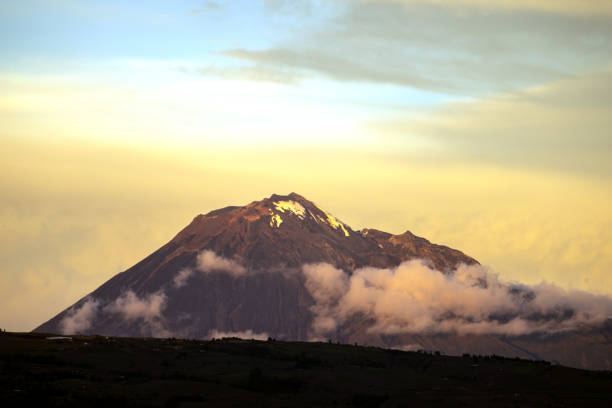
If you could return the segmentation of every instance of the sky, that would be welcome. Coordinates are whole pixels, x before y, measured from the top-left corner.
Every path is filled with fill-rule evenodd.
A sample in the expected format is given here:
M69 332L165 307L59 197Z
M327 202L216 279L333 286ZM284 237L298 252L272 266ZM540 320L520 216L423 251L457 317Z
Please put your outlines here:
M612 296L612 2L605 0L458 0L371 0L129 1L25 0L0 4L0 327L14 331L31 330L167 242L198 214L229 205L243 205L268 196L296 192L317 203L355 229L374 228L398 234L406 230L469 254L504 280L534 284L544 281L568 288Z

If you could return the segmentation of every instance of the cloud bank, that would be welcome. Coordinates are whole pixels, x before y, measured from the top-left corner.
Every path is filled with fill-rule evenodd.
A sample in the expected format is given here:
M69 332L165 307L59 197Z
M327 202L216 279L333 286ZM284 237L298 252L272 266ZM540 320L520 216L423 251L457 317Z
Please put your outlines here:
M452 274L448 275L429 267L421 260L406 261L394 269L382 269L367 267L355 270L351 276L327 264L311 264L303 267L307 287L316 302L311 309L315 316L312 327L314 338L330 333L356 316L360 316L371 323L367 331L374 333L389 334L414 333L427 334L438 333L523 335L539 332L552 333L576 329L584 325L597 325L612 316L612 298L579 291L566 291L552 284L545 283L529 286L500 281L497 276L478 265L462 265Z
M391 335L449 333L464 334L491 334L515 336L536 333L557 333L600 324L612 316L612 298L574 290L565 290L553 284L543 282L534 286L506 282L480 265L460 265L457 270L449 274L434 269L422 260L410 260L395 268L383 269L371 267L360 268L349 274L326 263L302 265L305 286L315 301L311 307L313 317L310 339L323 339L352 323L366 324L368 333ZM105 303L93 298L87 299L80 307L69 310L58 326L64 335L86 332L100 313L113 314L128 323L139 322L141 334L167 338L172 335L163 314L167 304L167 296L164 289L141 297L129 289L114 300ZM195 272L221 271L234 276L244 275L246 269L235 261L218 256L213 251L204 251L198 256L197 269L186 268L179 271L173 281L174 288L181 288ZM225 332L214 329L208 335L212 338L232 337L266 339L269 333L257 333L252 330ZM419 346L407 343L407 349Z

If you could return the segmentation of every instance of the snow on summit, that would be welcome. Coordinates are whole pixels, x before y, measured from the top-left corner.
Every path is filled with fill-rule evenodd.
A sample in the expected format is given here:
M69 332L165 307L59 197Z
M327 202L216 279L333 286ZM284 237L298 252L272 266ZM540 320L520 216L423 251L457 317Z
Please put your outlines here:
M286 211L291 212L298 216L300 219L304 219L305 215L305 208L299 203L295 201L289 200L291 201L282 201L274 202L273 204L276 210L285 213Z
M271 227L275 227L278 228L283 221L281 217L277 214L272 214L274 213L270 210L271 215L270 224Z
M275 211L285 214L292 213L302 220L304 220L307 212L316 221L325 223L333 228L333 229L342 231L347 238L350 235L343 222L339 220L319 207L315 205L321 212L325 216L317 215L315 216L311 211L306 209L303 205L296 201L292 200L282 200L273 202L273 209L269 210L271 215L270 226L278 228L283 221L279 214Z
M317 207L326 217L326 219L323 218L319 216L319 219L324 222L326 222L333 228L337 230L337 229L341 229L346 237L348 237L349 233L346 229L343 223L333 216L321 208L317 206Z

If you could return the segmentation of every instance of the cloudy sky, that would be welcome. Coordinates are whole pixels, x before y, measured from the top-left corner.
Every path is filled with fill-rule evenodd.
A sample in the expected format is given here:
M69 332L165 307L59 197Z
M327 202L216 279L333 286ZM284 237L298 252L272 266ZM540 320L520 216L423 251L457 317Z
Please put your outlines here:
M533 284L542 281L601 294L612 294L612 4L606 0L473 0L133 1L26 0L0 3L0 327L10 330L32 329L169 240L196 215L227 205L240 205L272 195L294 191L309 198L356 229L371 227L398 233L407 231L464 251L507 280Z

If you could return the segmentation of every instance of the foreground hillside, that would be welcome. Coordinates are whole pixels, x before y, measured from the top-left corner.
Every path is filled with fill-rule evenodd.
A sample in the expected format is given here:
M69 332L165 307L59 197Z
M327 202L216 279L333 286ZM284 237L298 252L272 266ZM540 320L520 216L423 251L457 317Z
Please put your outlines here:
M303 407L323 406L356 407L437 406L577 406L611 406L612 373L587 371L525 360L478 356L450 357L433 354L334 344L226 339L213 341L85 336L51 340L44 334L1 333L0 338L0 398L4 406L87 406L134 406Z

